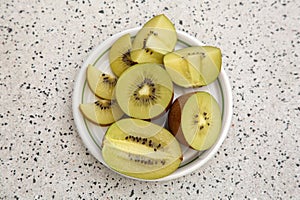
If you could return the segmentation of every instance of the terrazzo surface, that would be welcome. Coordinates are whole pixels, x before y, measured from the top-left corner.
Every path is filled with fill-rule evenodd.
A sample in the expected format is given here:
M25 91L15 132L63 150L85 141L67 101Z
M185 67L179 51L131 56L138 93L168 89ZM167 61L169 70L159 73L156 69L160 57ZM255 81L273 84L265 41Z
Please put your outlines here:
M300 199L300 160L299 145L300 123L300 2L295 0L236 1L232 0L207 1L149 0L103 1L61 1L57 0L49 1L38 0L32 1L13 0L9 1L0 0L0 125L0 199L199 199ZM234 111L230 130L227 137L216 155L204 166L188 175L167 182L143 182L125 178L111 171L95 159L85 147L75 127L72 112L72 92L75 78L83 62L91 52L93 48L114 34L124 30L142 25L153 16L162 13L169 17L178 30L182 30L199 39L203 44L219 46L223 53L223 67L230 80L233 96Z

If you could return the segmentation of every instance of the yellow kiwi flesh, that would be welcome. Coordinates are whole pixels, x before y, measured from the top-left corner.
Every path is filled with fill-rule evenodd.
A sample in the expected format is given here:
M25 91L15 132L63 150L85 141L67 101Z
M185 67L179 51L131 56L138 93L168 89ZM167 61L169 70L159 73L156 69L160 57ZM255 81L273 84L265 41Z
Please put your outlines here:
M222 57L220 48L209 46L193 46L174 51L165 55L163 61L166 69L170 75L174 83L178 85L186 88L193 87L198 87L207 85L211 83L216 80L220 72L222 63Z
M143 179L157 179L168 175L175 171L179 166L182 160L182 154L180 146L178 142L172 134L167 130L155 124L143 120L127 118L128 119L123 119L116 122L109 127L104 137L102 144L102 156L107 165L118 172L128 176Z
M189 146L196 150L202 151L210 148L215 143L219 136L222 124L221 117L221 113L220 108L214 97L210 94L206 92L196 92L195 94L191 95L185 103L182 110L181 119L181 129L185 139Z
M103 72L99 70L94 66L93 65L89 65L86 72L87 80L89 87L93 93L97 96L101 98L108 99L112 99L115 86L117 82L117 78L109 74Z
M138 63L132 61L130 54L132 47L131 37L130 34L125 34L116 40L111 47L110 51L109 52L109 60L111 69L114 74L119 77L123 72L131 66Z
M135 65L125 71L119 79L116 85L116 99L122 110L129 116L134 118L145 119L151 119L156 117L160 115L166 111L170 105L172 101L173 97L173 84L168 74L160 65L153 63L144 63Z
M190 96L191 96L196 93L194 92L189 92L191 93L187 93L180 96L173 102L168 113L168 128L171 133L175 136L180 143L184 145L189 146L189 145L186 141L182 132L181 126L181 122L182 112L183 107Z
M124 113L120 108L116 101L117 100L112 100L100 99L92 103L84 103L79 105L80 110L84 116L85 118L94 123L103 126L107 126L120 119L124 114Z
M165 54L174 50L177 40L177 34L174 26L172 23L165 15L161 14L154 17L149 20L142 28L137 34L133 41L131 55L132 60L139 63L144 63L148 62L161 63L163 62L163 57Z

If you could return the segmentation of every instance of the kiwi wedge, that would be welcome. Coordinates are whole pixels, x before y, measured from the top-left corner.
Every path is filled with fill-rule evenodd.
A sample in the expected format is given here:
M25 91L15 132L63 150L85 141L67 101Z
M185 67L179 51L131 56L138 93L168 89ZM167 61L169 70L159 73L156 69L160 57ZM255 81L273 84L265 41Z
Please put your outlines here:
M126 70L118 80L115 88L116 99L122 110L129 116L134 118L145 119L151 119L159 116L167 110L171 104L173 97L173 84L168 74L160 65L153 63L145 63L141 64L137 64L133 66Z
M131 177L143 179L157 179L168 175L175 171L179 166L182 160L182 154L180 145L174 136L167 130L153 123L138 119L125 118L127 119L122 119L116 122L109 127L103 139L102 146L102 155L105 162L111 168L120 173Z
M220 72L222 63L222 57L220 48L209 46L193 46L174 51L165 55L163 59L164 64L166 69L170 75L174 83L185 88L196 87L204 86L209 84L216 80Z
M187 145L196 150L201 151L208 149L215 143L219 136L221 128L222 123L221 118L221 112L218 104L213 96L207 92L201 92L198 92L186 94L178 98L174 103L170 109L168 120L168 125L170 130L176 137L181 143Z
M79 106L80 110L85 118L94 123L103 126L107 126L120 119L124 114L124 113L120 108L116 101L116 100L115 100L100 99L92 103L88 103L80 104Z
M132 61L130 54L132 47L132 43L130 34L125 34L116 40L111 47L109 53L109 59L111 70L118 78L126 69L135 64L137 64L137 62Z
M99 70L94 66L90 64L87 68L86 74L89 87L93 93L97 96L101 98L108 99L112 99L113 97L114 89L117 82L117 78L114 76L103 72Z
M165 54L174 50L177 40L177 34L174 26L172 23L165 15L161 14L156 16L152 18L147 22L144 25L138 33L133 41L131 54L131 59L136 62L141 63L152 62L161 64L163 61L163 57Z

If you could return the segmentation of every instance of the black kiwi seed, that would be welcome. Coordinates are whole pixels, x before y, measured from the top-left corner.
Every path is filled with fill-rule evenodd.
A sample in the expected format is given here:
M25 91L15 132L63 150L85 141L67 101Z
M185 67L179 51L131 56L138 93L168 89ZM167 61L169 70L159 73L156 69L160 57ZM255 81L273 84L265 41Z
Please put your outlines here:
M205 112L203 112L203 115L206 116L208 114Z
M127 51L127 52L123 54L122 61L128 65L129 66L131 66L138 63L133 61L132 61L130 57L130 50Z
M200 131L201 130L205 127L201 125L200 127Z

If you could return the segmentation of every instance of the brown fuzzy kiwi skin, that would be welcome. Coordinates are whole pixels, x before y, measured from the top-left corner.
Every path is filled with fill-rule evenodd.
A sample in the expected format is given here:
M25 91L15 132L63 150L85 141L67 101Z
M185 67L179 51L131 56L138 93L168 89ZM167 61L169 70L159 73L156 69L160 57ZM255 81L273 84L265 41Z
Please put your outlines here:
M188 146L190 146L187 142L182 131L181 126L181 120L182 110L189 97L196 93L197 92L190 92L192 93L187 93L177 98L172 105L168 114L168 128L170 132L174 135L181 144Z

